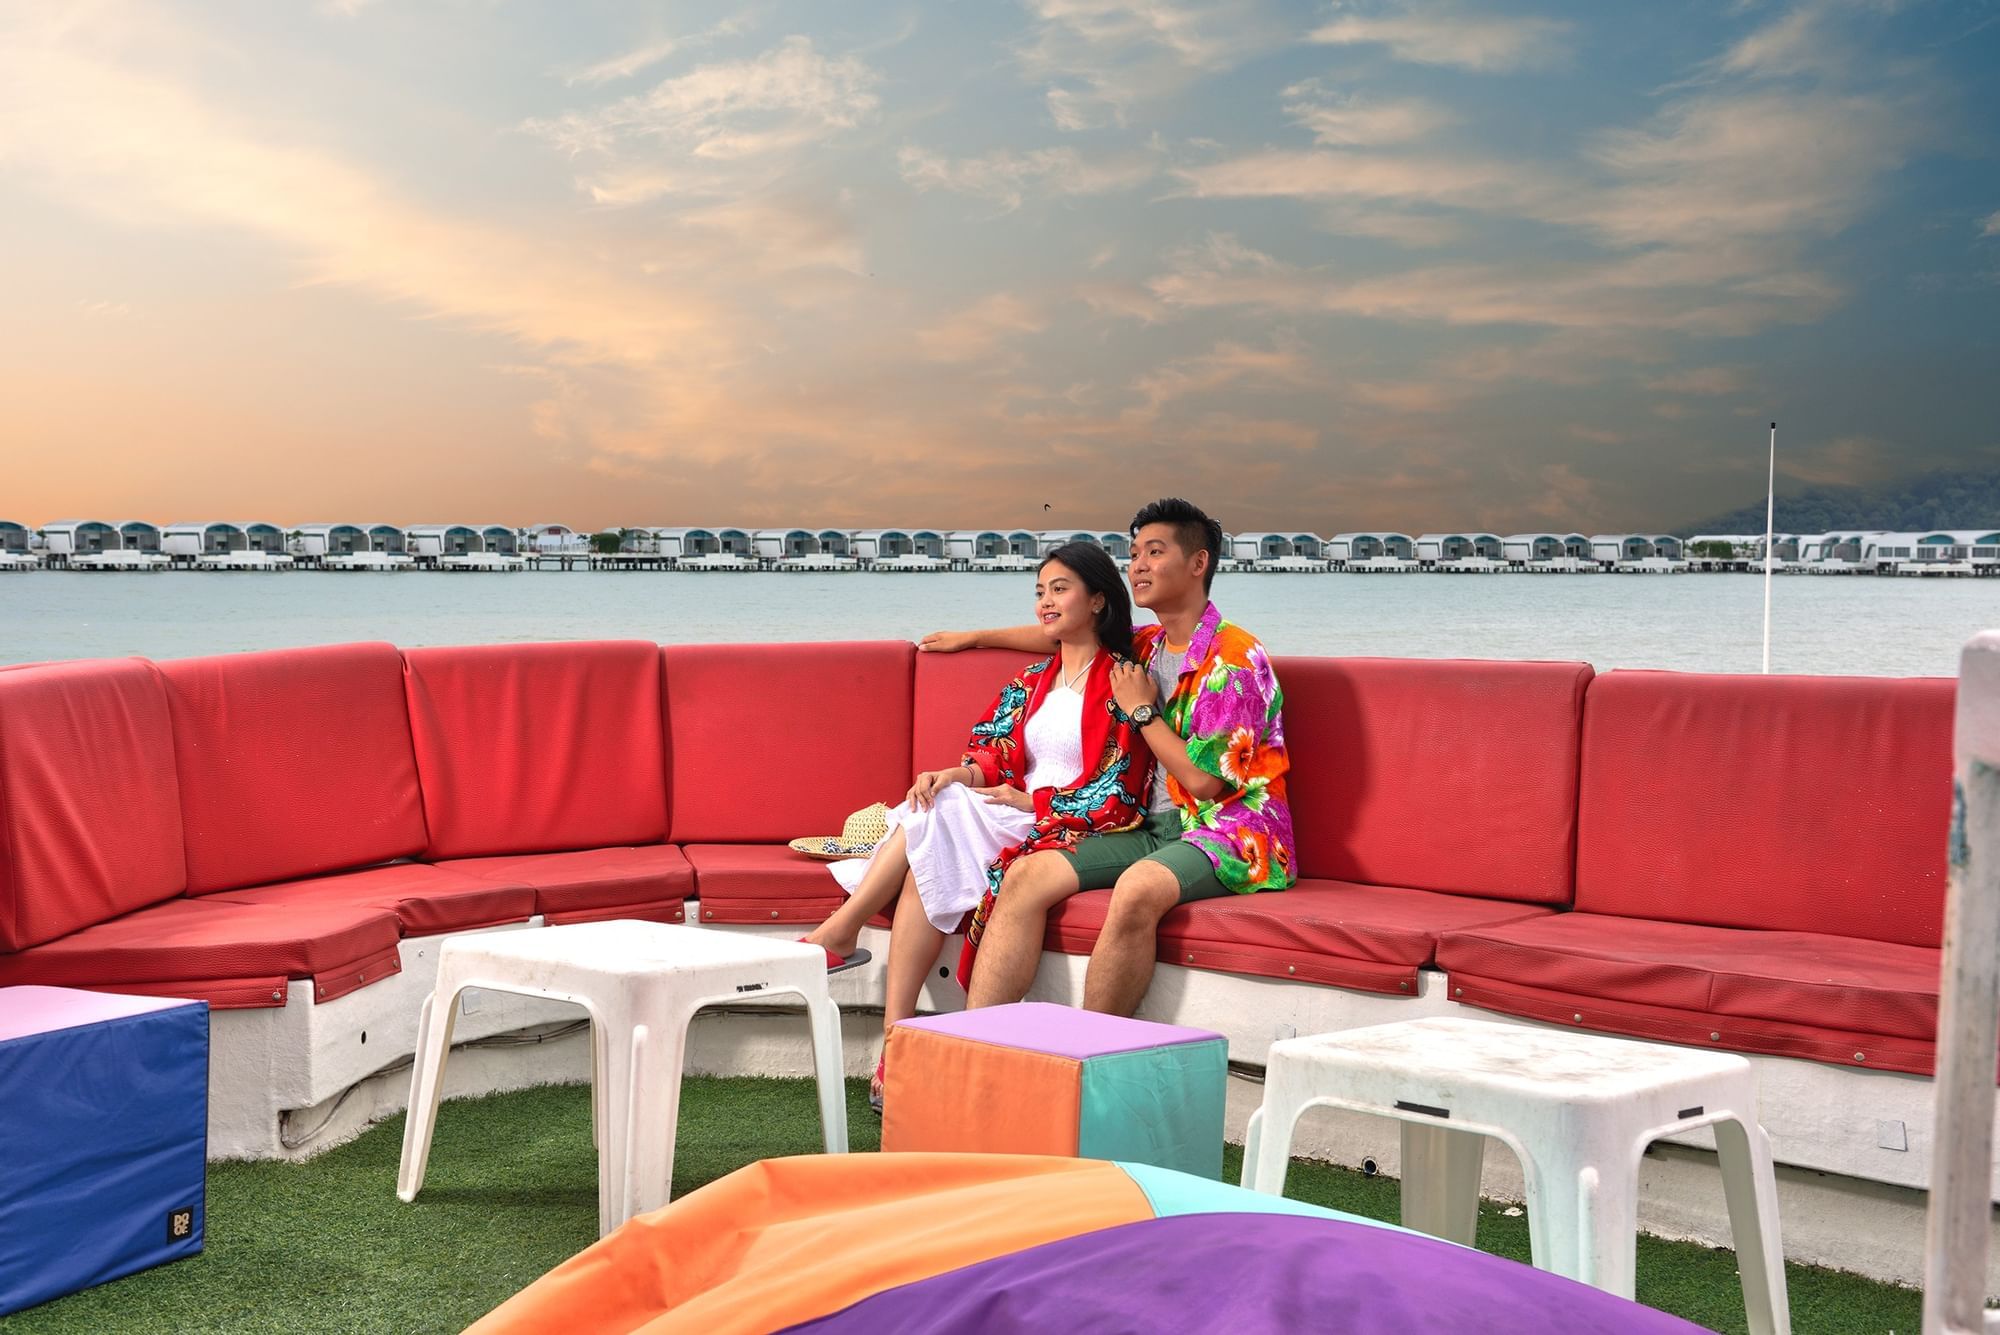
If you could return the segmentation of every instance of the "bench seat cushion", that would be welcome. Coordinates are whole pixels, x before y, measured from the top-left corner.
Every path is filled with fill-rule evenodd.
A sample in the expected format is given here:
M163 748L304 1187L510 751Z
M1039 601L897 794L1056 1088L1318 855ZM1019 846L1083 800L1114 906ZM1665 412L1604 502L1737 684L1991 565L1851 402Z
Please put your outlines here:
M846 897L822 860L809 858L783 845L742 844L738 845L691 845L684 850L693 867L702 923L757 923L818 924L843 903ZM885 912L870 919L874 925L887 927L892 919Z
M255 904L220 902L210 897L174 900L103 922L32 949L0 957L0 985L34 984L205 1000L216 1010L282 1006L290 978L313 981L317 1000L328 1001L400 970L398 920L385 909L353 904Z
M679 847L658 845L624 846L555 853L513 855L459 860L438 864L438 869L532 888L534 910L550 925L617 919L640 919L665 922L683 922L685 900L694 893L694 870Z
M1161 920L1158 960L1215 971L1299 980L1394 995L1416 994L1418 970L1433 963L1440 934L1456 928L1547 917L1551 911L1540 906L1407 889L1306 878L1284 892L1221 897L1180 906ZM1070 898L1051 917L1046 947L1070 953L1088 953L1101 930L1111 891L1091 891Z
M22 950L182 894L186 884L185 856L169 707L156 669L145 661L126 659L22 666L0 673L0 951Z
M330 876L286 882L221 893L211 897L221 902L283 906L358 906L393 913L404 936L424 936L528 921L535 913L535 892L525 881L506 882L498 878L483 878L420 863L404 863Z
M418 648L404 651L404 679L431 861L663 841L667 836L667 805L659 649L647 641L605 641Z
M1807 932L1726 928L1578 913L1451 932L1441 943L1438 962L1448 973L1451 999L1506 1014L1634 1036L1917 1073L1931 1072L1937 1016L1940 952L1934 948Z
M402 657L393 645L363 643L214 656L166 662L158 666L171 712L186 849L188 893L196 895L281 882L411 857L424 850L426 834L405 698Z

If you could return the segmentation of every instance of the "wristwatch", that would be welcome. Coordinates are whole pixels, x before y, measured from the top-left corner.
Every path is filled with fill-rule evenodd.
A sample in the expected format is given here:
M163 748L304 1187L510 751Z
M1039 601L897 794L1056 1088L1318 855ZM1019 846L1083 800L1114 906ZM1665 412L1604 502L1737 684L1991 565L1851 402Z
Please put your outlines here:
M1152 702L1139 707L1131 712L1128 716L1135 726L1143 728L1162 716L1160 710Z

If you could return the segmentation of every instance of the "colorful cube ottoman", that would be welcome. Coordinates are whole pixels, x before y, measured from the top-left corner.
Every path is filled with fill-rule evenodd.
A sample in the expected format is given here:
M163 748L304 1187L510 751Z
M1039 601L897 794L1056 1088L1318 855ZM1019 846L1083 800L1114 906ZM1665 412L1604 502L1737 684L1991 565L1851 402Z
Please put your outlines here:
M105 994L62 988L25 986L0 988L0 1145L6 1146L7 1166L0 1174L0 1316L174 1259L197 1254L203 1248L208 1078L208 1007L204 1002Z
M1094 1013L1046 1003L1022 1003L900 1022L891 1030L887 1044L882 1147L885 1151L1009 1153L1064 1156L1147 1164L1213 1178L1221 1176L1228 1042L1214 1032Z

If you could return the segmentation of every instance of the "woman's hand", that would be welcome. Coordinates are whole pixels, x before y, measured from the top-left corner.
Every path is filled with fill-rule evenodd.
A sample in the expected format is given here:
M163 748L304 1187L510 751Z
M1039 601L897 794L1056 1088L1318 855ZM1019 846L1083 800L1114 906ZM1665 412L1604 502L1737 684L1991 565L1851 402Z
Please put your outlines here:
M943 770L922 772L918 774L905 799L914 807L928 811L934 806L938 792L954 783L963 782L967 771L965 767L961 766Z
M918 645L920 652L953 653L976 648L978 644L977 633L968 631L939 631L925 635Z
M1010 786L1002 786L975 788L973 791L989 804L1008 806L1020 811L1032 814L1035 809L1034 799L1028 793Z
M1115 703L1127 715L1144 705L1157 703L1157 690L1150 673L1145 669L1129 661L1121 660L1113 664L1110 674L1111 689Z

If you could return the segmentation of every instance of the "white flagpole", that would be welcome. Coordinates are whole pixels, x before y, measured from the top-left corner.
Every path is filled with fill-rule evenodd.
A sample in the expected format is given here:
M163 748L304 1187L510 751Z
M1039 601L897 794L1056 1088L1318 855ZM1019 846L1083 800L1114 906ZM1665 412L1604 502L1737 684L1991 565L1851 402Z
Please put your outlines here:
M1775 488L1775 450L1777 425L1774 420L1770 425L1769 468L1767 483L1767 521L1764 556L1764 594L1762 672L1768 675L1770 671L1772 581L1774 541Z

